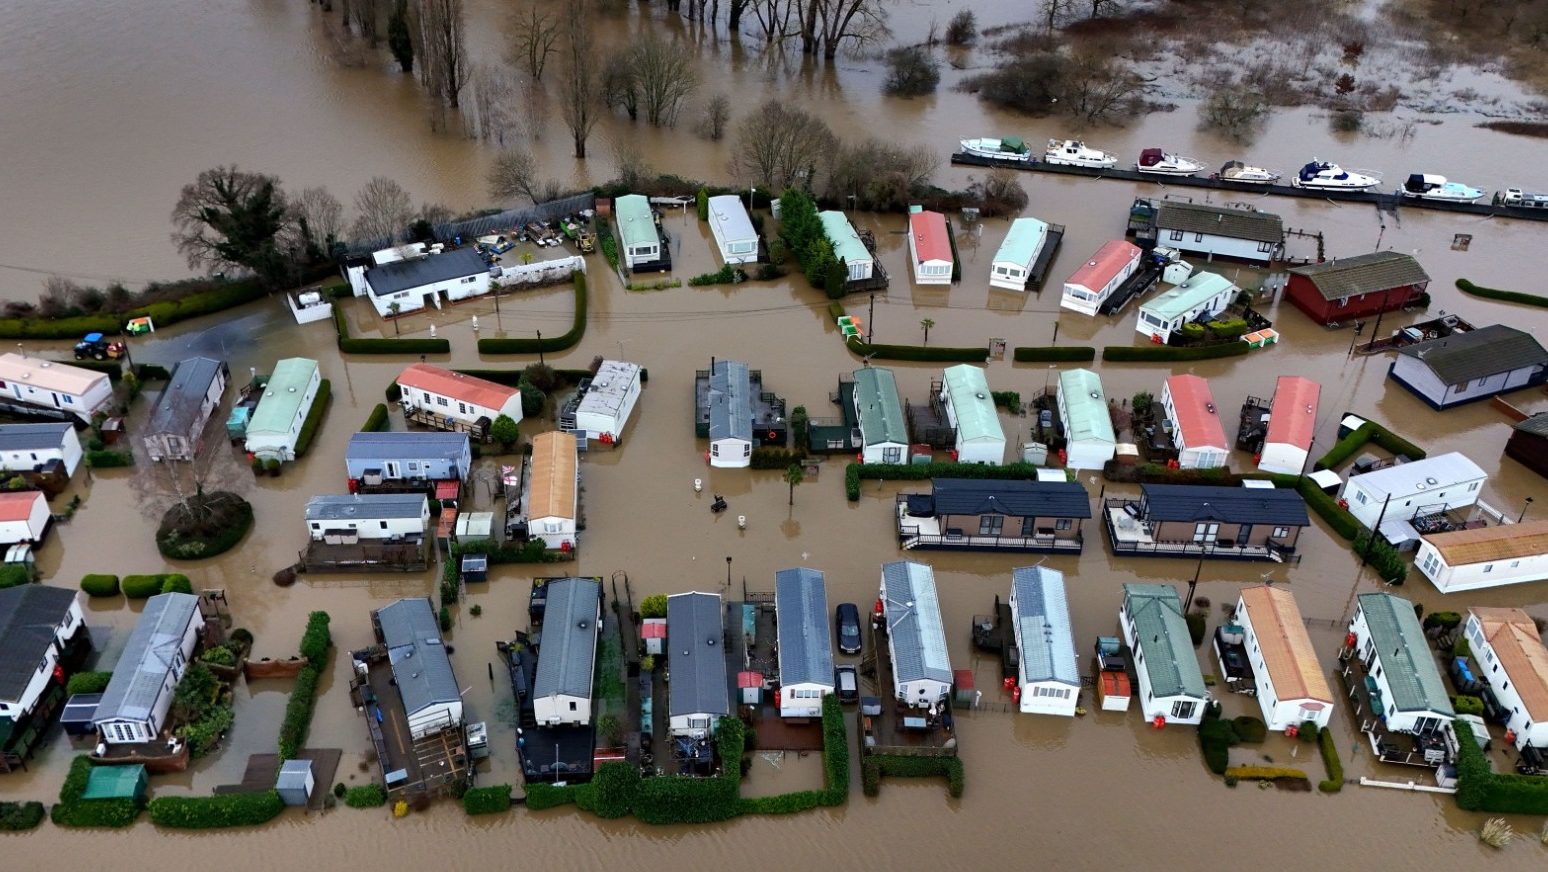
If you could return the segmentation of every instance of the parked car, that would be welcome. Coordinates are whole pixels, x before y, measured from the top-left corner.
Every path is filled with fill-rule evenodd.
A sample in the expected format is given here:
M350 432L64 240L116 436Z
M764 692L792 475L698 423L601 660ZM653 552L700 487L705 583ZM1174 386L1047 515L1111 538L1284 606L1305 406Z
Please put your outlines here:
M858 679L856 666L848 664L842 664L835 667L835 681L836 695L841 703L848 704L856 703L859 699L858 688Z
M838 639L838 647L841 653L848 655L860 654L862 647L859 607L852 603L841 603L836 610L836 628Z

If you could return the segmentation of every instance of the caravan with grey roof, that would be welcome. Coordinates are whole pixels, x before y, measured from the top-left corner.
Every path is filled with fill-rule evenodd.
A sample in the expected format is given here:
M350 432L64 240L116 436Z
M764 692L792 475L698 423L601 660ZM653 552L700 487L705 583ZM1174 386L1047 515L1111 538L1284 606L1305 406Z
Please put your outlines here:
M71 423L36 423L0 424L0 471L15 473L36 471L56 462L61 465L67 477L73 475L84 455L79 439Z
M925 564L906 561L884 563L881 573L880 598L893 677L893 693L898 702L913 708L933 708L944 703L952 687L953 676L932 568Z
M311 539L315 541L339 539L345 544L354 544L355 540L416 540L424 538L430 517L428 500L423 493L407 494L347 494L314 496L306 504L305 517Z
M147 424L143 440L151 460L193 461L202 447L204 430L213 413L220 405L229 377L229 369L224 361L203 357L181 360L174 366L167 384L158 398Z
M818 570L806 568L779 569L775 576L775 596L779 678L779 708L781 717L806 718L821 717L823 697L834 692L834 669L824 574Z
M699 592L672 594L667 599L669 689L668 710L670 735L704 739L714 732L720 719L730 713L727 660L725 656L721 595Z
M1201 722L1209 696L1192 644L1181 601L1174 586L1167 584L1125 584L1119 618L1124 640L1133 652L1141 710L1146 720L1161 724L1197 724Z
M100 742L106 745L143 743L155 740L167 729L168 714L176 688L184 675L204 626L198 607L198 597L181 593L164 593L149 598L112 672L112 677L98 704L93 721Z
M1014 569L1009 603L1012 615L1014 636L1019 654L1018 665L1019 710L1024 713L1075 716L1081 683L1063 573L1046 567L1032 566Z
M375 619L388 655L394 682L402 701L411 737L416 740L461 725L463 718L462 695L440 632L438 621L427 597L401 599L377 611Z
M591 723L594 673L601 611L601 582L591 578L572 577L555 580L546 584L546 601L532 697L534 718L540 726L584 726Z

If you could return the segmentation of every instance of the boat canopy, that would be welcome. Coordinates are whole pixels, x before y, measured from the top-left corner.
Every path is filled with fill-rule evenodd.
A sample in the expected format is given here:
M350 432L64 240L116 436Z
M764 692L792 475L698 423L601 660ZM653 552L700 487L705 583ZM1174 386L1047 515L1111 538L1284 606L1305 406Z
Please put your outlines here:
M1153 166L1163 161L1165 157L1164 151L1159 148L1147 148L1142 150L1139 162L1141 166Z
M1405 183L1405 189L1412 192L1421 192L1443 187L1447 184L1446 177L1437 175L1416 173L1409 175Z
M1299 172L1301 180L1306 181L1314 180L1326 172L1325 178L1335 180L1345 180L1349 178L1349 174L1341 168L1327 162L1314 161L1306 164Z
M1000 140L1001 150L1019 154L1026 153L1028 149L1022 138L1018 137L1007 137Z

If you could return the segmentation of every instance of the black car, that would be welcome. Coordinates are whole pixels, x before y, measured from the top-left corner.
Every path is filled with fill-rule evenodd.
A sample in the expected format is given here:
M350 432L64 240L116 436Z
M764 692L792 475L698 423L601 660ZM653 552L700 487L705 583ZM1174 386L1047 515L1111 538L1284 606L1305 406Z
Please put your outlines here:
M837 606L836 615L838 646L841 653L848 655L860 654L862 647L859 607L852 603L843 603Z
M842 664L835 667L835 689L836 695L841 703L852 704L859 700L857 667L847 664Z

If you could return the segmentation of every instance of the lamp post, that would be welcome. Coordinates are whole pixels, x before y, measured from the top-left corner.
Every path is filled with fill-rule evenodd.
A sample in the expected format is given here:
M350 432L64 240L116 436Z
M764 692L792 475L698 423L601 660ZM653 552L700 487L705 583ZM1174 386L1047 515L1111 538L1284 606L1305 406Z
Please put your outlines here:
M540 365L545 365L541 332L540 328L536 333L538 344L538 351L540 359Z
M1533 497L1530 496L1526 497L1521 511L1516 522L1519 524L1524 518L1530 506L1534 501Z
M1183 607L1184 616L1186 616L1191 608L1205 557L1201 554L1197 564L1195 573L1192 579L1189 583L1187 597Z
M733 558L730 555L725 558L726 562L727 571L726 578L726 582L725 582L727 591L729 591L732 583L732 576L731 571Z

